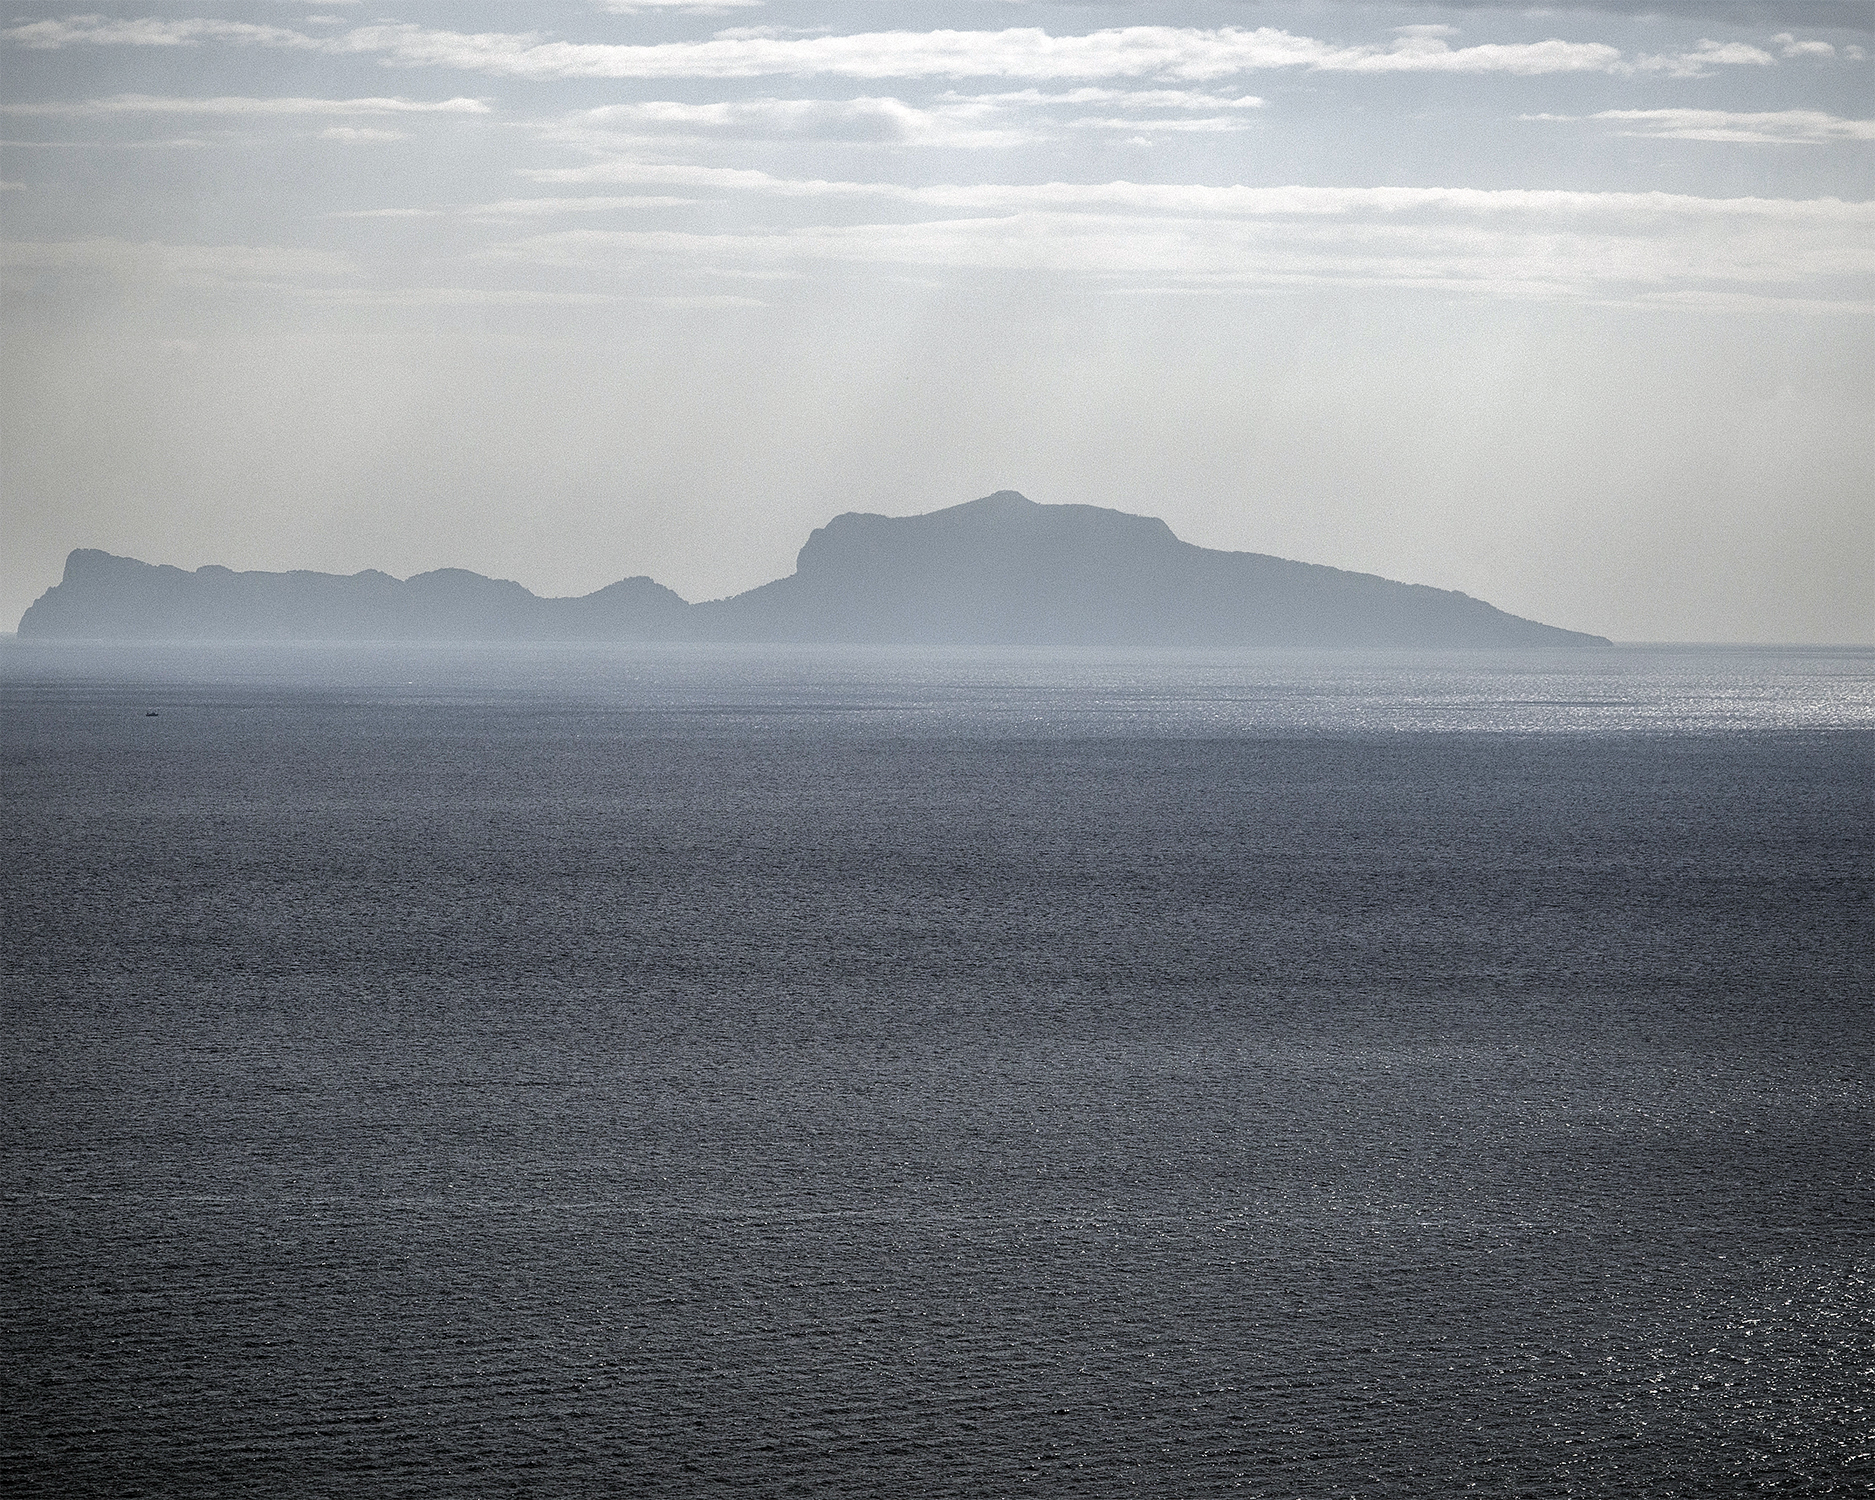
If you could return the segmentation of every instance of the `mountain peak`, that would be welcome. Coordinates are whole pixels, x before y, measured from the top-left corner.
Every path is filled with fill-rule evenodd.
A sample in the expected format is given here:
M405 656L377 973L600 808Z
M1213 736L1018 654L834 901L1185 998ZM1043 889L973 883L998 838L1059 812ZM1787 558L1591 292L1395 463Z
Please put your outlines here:
M956 506L910 516L847 512L814 531L798 556L796 573L732 598L699 605L696 612L711 638L880 643L1216 648L1264 646L1510 646L1590 644L1600 639L1514 617L1460 594L1256 554L1215 552L1179 540L1163 519L1081 504L1040 504L1006 489Z
M1015 490L1000 490L989 495L953 508L960 509L978 508L983 509L998 509L1035 508L1037 503Z

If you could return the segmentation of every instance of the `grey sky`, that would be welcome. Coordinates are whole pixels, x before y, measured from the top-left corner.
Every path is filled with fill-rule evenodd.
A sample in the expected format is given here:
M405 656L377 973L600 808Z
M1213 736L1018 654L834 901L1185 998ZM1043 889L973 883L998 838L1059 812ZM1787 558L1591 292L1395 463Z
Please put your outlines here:
M1163 515L1185 538L1460 588L1540 620L1632 639L1875 640L1871 353L1875 353L1875 7L1851 0L1546 7L1250 3L563 3L353 4L172 0L70 7L0 2L4 353L0 392L0 621L9 627L77 545L175 563L407 572L458 564L564 594L646 572L695 600L785 574L808 529L839 510L919 511L1002 489Z

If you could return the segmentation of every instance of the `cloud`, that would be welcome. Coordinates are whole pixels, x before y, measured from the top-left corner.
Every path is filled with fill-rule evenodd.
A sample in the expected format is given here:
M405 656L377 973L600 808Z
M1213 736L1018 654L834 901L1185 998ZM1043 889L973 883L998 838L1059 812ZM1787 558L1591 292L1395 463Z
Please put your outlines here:
M1805 56L1832 58L1836 55L1836 48L1830 43L1818 40L1799 40L1789 32L1777 34L1772 40L1779 48L1780 55L1787 59Z
M0 140L0 147L63 150L141 151L179 149L203 149L218 143L202 136L182 136L178 137L141 137L130 139L12 139Z
M1702 38L1693 52L1680 55L1680 61L1724 65L1762 66L1774 64L1775 60L1769 53L1758 47L1740 42L1721 43Z
M342 220L399 219L419 219L443 217L449 210L427 207L395 207L364 210L336 211L323 216L329 219Z
M797 138L858 143L905 143L940 146L1001 147L1023 143L1033 137L1027 130L988 128L983 122L996 113L996 107L977 100L952 100L925 109L890 96L837 100L763 98L695 104L672 101L646 101L591 109L575 117L575 124L640 135L666 134L769 139Z
M473 206L463 211L475 217L494 218L542 217L570 213L589 213L693 206L699 201L692 197L660 195L594 196L510 199Z
M1846 119L1821 112L1800 110L1752 113L1688 109L1602 111L1586 118L1625 126L1624 135L1721 143L1797 145L1875 141L1875 120ZM1534 120L1573 120L1581 117L1540 115L1523 117Z
M700 200L686 196L650 195L586 195L573 197L533 197L447 207L398 207L330 212L322 217L335 220L405 220L460 216L492 220L548 217L563 214L608 212L695 206Z
M1064 128L1080 130L1103 130L1154 133L1224 133L1240 131L1247 127L1241 117L1196 117L1176 119L1163 118L1082 116L1064 122Z
M501 307L530 308L556 307L585 308L648 304L690 307L747 307L763 305L756 299L736 294L673 294L595 289L553 290L521 286L376 286L360 278L359 268L348 256L291 247L227 245L181 245L100 238L58 242L0 241L0 272L6 272L15 296L34 281L49 281L68 287L105 282L225 296L244 291L320 304L394 308Z
M1660 72L1672 77L1695 78L1711 76L1714 68L1724 66L1775 66L1776 59L1763 49L1744 43L1720 43L1703 38L1691 52L1640 56L1632 61L1631 69L1638 72Z
M1175 89L1128 89L1088 86L1062 91L1030 89L975 95L945 94L942 100L1024 116L1023 127L1038 137L1074 130L1125 131L1147 136L1165 133L1226 133L1247 129L1249 114L1264 107L1266 101L1258 96ZM1072 113L1099 104L1132 112L1122 114ZM1222 113L1193 114L1197 111L1218 111Z
M1532 214L1522 209L1401 215L1364 199L1365 190L1347 190L1335 211L1231 218L1062 212L1038 207L1009 214L902 223L822 225L734 234L580 230L528 237L491 250L491 257L531 265L606 271L654 260L685 269L783 266L813 261L895 265L920 268L1079 275L1115 285L1166 284L1245 289L1320 285L1409 287L1498 297L1626 300L1644 294L1801 295L1815 301L1867 306L1875 255L1867 240L1871 220L1756 211L1734 215L1721 203L1665 217L1620 201Z
M520 237L486 252L495 261L608 275L633 264L726 274L798 269L814 262L1082 275L1115 287L1272 288L1310 284L1417 287L1492 296L1630 300L1643 294L1801 297L1824 306L1865 306L1875 274L1875 205L1832 199L1705 198L1677 194L1423 188L1244 187L1130 182L908 185L780 178L749 169L617 162L536 175L541 178L611 179L761 195L785 202L876 203L893 221L809 224L725 233L659 229L574 229Z
M72 241L0 241L0 267L12 273L100 278L124 281L156 281L192 289L281 289L313 282L328 282L356 276L358 268L349 256L304 247L228 245L180 245L96 237Z
M1088 87L1055 92L1032 89L973 95L946 92L924 107L890 96L834 100L761 98L703 103L653 100L599 107L572 115L558 133L575 139L592 130L639 137L669 136L923 145L942 147L1012 147L1067 129L1111 129L1179 131L1224 131L1244 128L1244 117L1265 105L1261 97L1182 90L1134 90ZM1085 114L1057 119L1058 114L1105 104L1143 112L1119 118ZM581 144L615 151L617 142L602 135ZM1179 118L1184 111L1223 111L1200 118Z
M60 49L78 45L114 45L148 47L173 47L197 45L206 40L305 50L325 50L325 42L282 27L209 19L114 19L96 16L82 16L59 20L48 20L19 24L0 31L0 36L19 46L39 50Z
M1269 28L1205 30L1159 26L1116 27L1077 36L1053 36L1037 28L973 31L885 32L824 36L723 35L705 41L636 45L549 42L530 36L429 31L409 24L358 28L345 39L358 49L379 51L398 61L533 78L731 78L826 75L857 77L998 77L1042 80L1153 77L1198 81L1257 69L1290 68L1360 72L1502 72L1528 74L1612 70L1621 64L1619 49L1599 43L1542 42L1453 48L1439 38L1408 36L1385 46L1345 47Z
M805 198L885 197L915 202L917 195L934 191L895 184L782 178L760 170L675 163L647 163L624 157L567 168L523 169L520 175L536 182L556 184L643 184L749 192L773 196Z
M1875 226L1875 204L1837 199L1710 198L1661 192L1594 192L1518 189L1203 185L1130 182L1010 184L941 184L915 186L893 183L784 178L755 169L618 160L568 168L530 170L522 175L546 183L641 183L801 199L855 200L869 198L936 210L1015 212L1118 209L1158 214L1271 217L1337 216L1356 210L1397 215L1429 212L1525 216L1616 215L1631 219L1768 218Z
M426 101L392 98L318 99L314 98L225 96L195 98L126 94L80 101L0 105L0 113L31 116L98 117L131 114L183 114L217 116L387 115L412 113L489 114L489 105L473 98Z
M365 127L343 126L332 126L319 132L319 139L355 144L382 143L408 139L404 132Z
M645 301L644 297L604 292L559 292L522 288L437 286L384 287L328 286L299 288L300 295L310 301L368 307L409 308L515 307L524 308L557 307L601 308Z
M1137 108L1185 109L1260 109L1267 103L1262 97L1247 95L1229 95L1186 90L1131 90L1097 87L1083 87L1067 91L1053 92L1031 89L973 95L945 94L940 98L1005 107L1028 105L1060 106L1106 104Z
M1864 31L1875 30L1875 8L1865 0L1555 0L1543 10L1651 16L1674 16L1719 21L1742 26L1771 24L1842 28ZM1532 8L1523 0L1395 0L1400 3L1444 10L1504 10L1526 13Z
M488 252L502 261L604 272L634 262L662 262L666 268L744 273L816 262L1078 274L1113 283L1244 289L1316 284L1408 286L1495 296L1630 299L1643 294L1806 297L1820 305L1867 305L1875 269L1875 205L1836 200L1712 199L1677 194L1406 188L1222 187L1124 182L912 186L787 179L742 169L652 163L632 169L613 163L614 175L793 200L876 201L913 221L809 225L734 233L589 229L525 236Z
M90 45L180 46L209 41L379 56L389 62L533 79L741 78L826 75L858 78L969 77L1051 80L1131 78L1202 81L1255 70L1290 68L1355 73L1499 73L1529 76L1769 60L1768 55L1736 44L1706 44L1693 65L1660 58L1631 63L1613 45L1559 40L1453 47L1441 36L1418 33L1399 36L1386 45L1340 45L1271 28L1130 26L1056 37L1040 29L899 31L822 36L727 31L707 40L646 44L577 43L547 40L539 33L462 33L399 23L361 26L335 37L313 37L281 28L212 20L119 20L78 17L18 25L0 34L18 45L42 49Z
M672 12L710 14L736 9L757 7L763 4L765 0L596 0L599 9L614 14L667 13Z

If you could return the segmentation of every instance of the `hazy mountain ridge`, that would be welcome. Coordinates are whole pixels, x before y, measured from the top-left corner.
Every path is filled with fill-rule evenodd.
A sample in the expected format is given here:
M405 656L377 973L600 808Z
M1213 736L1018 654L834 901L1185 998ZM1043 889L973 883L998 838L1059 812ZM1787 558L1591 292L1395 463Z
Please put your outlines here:
M374 569L348 576L310 572L236 572L213 564L192 572L81 548L69 555L63 581L36 600L19 623L20 636L110 639L398 640L490 640L671 639L690 607L678 595L647 578L626 579L581 598L540 598L516 583L457 569L439 569L401 581Z
M453 568L400 580L372 569L355 575L182 570L80 549L69 556L63 581L42 595L19 622L22 637L107 639L552 640L801 642L1216 647L1272 645L1523 646L1604 644L1603 638L1514 617L1467 595L1258 554L1214 551L1179 540L1163 520L1081 505L1039 505L1010 490L917 517L845 513L809 535L792 574L730 598L692 604L647 577L627 579L580 598L540 598L518 584Z

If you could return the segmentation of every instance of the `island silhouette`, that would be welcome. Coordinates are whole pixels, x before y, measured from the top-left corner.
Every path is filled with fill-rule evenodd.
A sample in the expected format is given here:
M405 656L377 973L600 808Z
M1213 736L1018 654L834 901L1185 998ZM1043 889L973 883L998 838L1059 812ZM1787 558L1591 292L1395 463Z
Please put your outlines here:
M213 564L191 572L83 548L70 553L62 580L32 604L18 624L21 637L108 640L354 640L830 643L1218 648L1272 646L1535 647L1606 645L1605 638L1516 617L1465 594L1259 554L1218 551L1184 542L1160 519L1084 505L1042 505L1011 490L919 516L844 513L809 535L792 574L729 598L692 604L648 577L627 578L580 598L542 598L517 583L458 569L435 570L401 581L375 569L355 574L238 572Z

